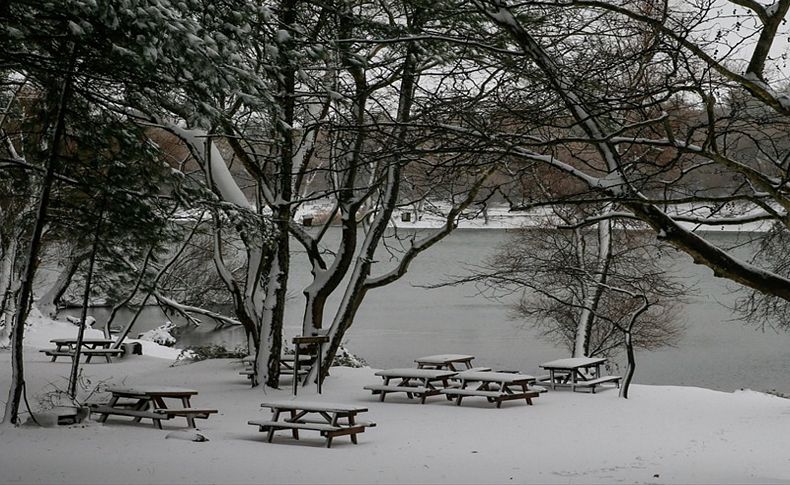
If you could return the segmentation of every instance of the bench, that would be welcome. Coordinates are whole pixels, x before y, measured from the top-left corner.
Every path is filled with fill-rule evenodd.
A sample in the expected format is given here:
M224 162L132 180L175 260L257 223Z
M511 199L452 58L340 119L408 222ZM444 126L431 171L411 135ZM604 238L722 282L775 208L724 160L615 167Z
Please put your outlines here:
M181 408L171 409L165 408L163 409L156 409L152 412L159 414L164 414L170 416L190 417L202 419L207 419L212 414L218 413L218 410L214 409Z
M90 362L92 357L97 356L104 356L108 363L112 363L110 356L119 356L126 352L122 349L83 349L80 353L87 356L86 359L86 363Z
M456 405L460 406L463 398L472 396L485 397L489 402L497 402L497 408L501 407L503 401L519 399L525 399L529 405L532 405L532 398L539 397L540 392L537 390L532 390L524 392L509 393L496 390L481 390L466 388L449 388L441 390L441 393L446 395L449 399L456 398Z
M57 357L64 356L71 357L73 360L74 352L66 350L48 349L42 349L39 351L50 357L52 357L51 361L54 362L56 361Z
M86 363L89 363L94 356L104 356L108 363L112 363L110 356L117 356L124 353L124 349L82 349L79 354L86 356ZM52 362L56 361L57 357L66 356L74 359L75 351L71 350L43 349L39 351L42 352L46 355L52 357Z
M620 376L609 375L611 376L601 376L603 377L578 382L574 385L570 384L574 389L579 387L582 388L590 388L592 393L595 393L595 387L601 384L610 382L614 382L617 388L621 387L620 386L620 380L623 378Z
M485 372L492 371L492 367L473 367L471 368L462 370L461 373L464 372Z
M410 386L388 385L365 385L363 389L372 391L372 394L381 394L380 401L384 401L387 393L400 392L405 392L410 399L415 395L421 398L421 402L424 404L426 396L439 395L441 390L428 388L423 386Z
M366 427L374 427L376 424L372 422L360 422L352 424L343 424L333 425L312 420L299 422L260 420L249 420L247 424L257 426L261 432L267 432L267 442L272 442L275 431L280 430L290 429L294 439L299 439L298 431L303 430L318 431L322 437L326 438L326 447L331 448L332 441L334 437L346 435L351 435L353 441L356 445L356 434L364 432Z
M99 420L101 422L105 422L110 415L114 415L134 417L136 422L139 422L141 418L151 419L154 425L162 430L161 419L169 420L172 416L151 411L128 409L121 408L105 405L92 405L92 411L102 415Z
M177 416L186 418L189 427L196 428L194 419L208 419L210 415L219 412L215 409L182 408L176 408L172 409L168 408L159 408L153 410L153 412L162 415L166 415L169 419Z

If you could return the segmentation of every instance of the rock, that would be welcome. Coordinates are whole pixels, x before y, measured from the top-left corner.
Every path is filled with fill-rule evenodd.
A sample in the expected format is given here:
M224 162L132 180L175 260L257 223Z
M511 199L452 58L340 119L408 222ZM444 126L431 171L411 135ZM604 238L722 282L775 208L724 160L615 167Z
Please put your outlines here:
M199 442L205 442L210 440L202 434L195 431L175 431L168 433L165 437L165 439L176 439L188 441Z

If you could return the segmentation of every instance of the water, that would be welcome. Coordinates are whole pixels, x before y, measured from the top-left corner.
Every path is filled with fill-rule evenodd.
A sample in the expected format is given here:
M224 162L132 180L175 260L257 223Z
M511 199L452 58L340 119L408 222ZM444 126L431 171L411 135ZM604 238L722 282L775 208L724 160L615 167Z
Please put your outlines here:
M450 275L464 274L463 266L477 263L507 237L507 230L459 230L417 259L403 279L387 287L371 291L364 301L354 324L346 336L347 347L377 368L411 366L415 357L439 353L467 353L477 356L475 363L499 369L514 369L533 374L540 373L538 365L542 362L566 356L566 350L540 340L527 322L511 320L507 304L486 299L471 285L427 290L419 287L448 279ZM692 264L687 256L678 254L670 264L697 287L697 293L685 307L686 332L676 348L650 352L638 352L635 381L639 383L697 386L729 391L742 388L790 392L790 334L758 331L735 319L727 306L732 304L735 298L731 291L737 286L715 278L709 269ZM231 348L242 344L245 336L240 328L216 330L213 324L207 323L199 328L188 328L179 335L179 347L211 343L220 343ZM291 276L294 289L290 295L285 333L289 337L300 333L301 288L310 280L306 265L298 264ZM134 333L160 325L166 318L157 307L145 310ZM106 320L108 310L96 308L94 314L100 324ZM732 242L734 235L715 234L722 242ZM303 262L303 254L294 256L297 263ZM126 312L117 322L125 322ZM749 252L747 246L739 251Z

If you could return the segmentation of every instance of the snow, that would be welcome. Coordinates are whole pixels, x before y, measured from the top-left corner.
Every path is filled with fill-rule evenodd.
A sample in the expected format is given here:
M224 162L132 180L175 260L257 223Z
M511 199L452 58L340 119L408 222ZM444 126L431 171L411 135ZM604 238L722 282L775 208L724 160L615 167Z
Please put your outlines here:
M575 358L559 359L548 362L542 364L543 367L560 368L572 368L580 366L592 365L601 362L605 359L597 358L577 357Z
M138 335L138 339L153 342L168 347L172 347L176 342L176 338L171 333L177 326L173 323L169 321L158 327Z
M771 229L774 220L754 220L764 212L739 206L720 210L717 214L712 214L709 207L696 207L690 204L679 204L667 210L668 216L693 218L693 220L678 220L678 226L690 231L719 232L765 232ZM547 224L554 226L565 224L548 209L533 208L529 211L511 211L506 205L490 205L485 218L483 214L465 214L458 221L458 229L515 229L523 227L543 227ZM450 205L442 202L432 202L432 211L420 211L416 217L414 209L406 208L394 211L391 220L391 226L401 229L441 229L447 221L444 216L450 209ZM320 201L301 205L295 216L295 221L301 221L304 216L315 217L326 213L329 209L326 203ZM402 216L405 212L410 214L410 221L402 221ZM722 219L727 220L726 224L716 222ZM624 217L629 213L618 213ZM710 219L706 224L704 219Z
M747 390L729 393L687 387L634 385L629 400L618 399L616 390L603 390L597 394L550 391L533 400L533 407L517 401L504 402L500 410L482 399L466 399L460 407L438 396L430 397L424 406L404 395L389 395L383 403L361 387L382 382L371 368L333 368L324 385L324 395L317 395L313 385L299 391L298 401L342 403L369 408L359 419L378 423L359 436L359 445L352 445L346 437L336 438L330 450L317 433L303 432L298 443L285 431L278 432L272 444L265 443L265 434L246 424L248 419L267 419L269 411L260 407L260 402L292 400L290 382L285 380L281 390L252 390L239 372L243 363L225 358L172 367L170 361L145 355L82 366L92 383L190 387L199 391L191 405L219 409L209 420L198 420L199 430L186 430L182 417L164 423L165 430L156 430L150 423L134 424L123 418L111 418L104 425L90 420L86 424L45 428L28 425L17 428L0 427L0 475L3 483L613 483L787 483L790 479L790 400ZM26 360L29 396L32 406L51 385L60 385L68 373L69 361L52 363L35 348L48 346L49 338L74 335L75 327L69 323L39 324L30 327ZM0 389L7 389L10 379L10 352L0 352ZM404 352L404 367L415 358ZM191 442L199 433L209 441Z

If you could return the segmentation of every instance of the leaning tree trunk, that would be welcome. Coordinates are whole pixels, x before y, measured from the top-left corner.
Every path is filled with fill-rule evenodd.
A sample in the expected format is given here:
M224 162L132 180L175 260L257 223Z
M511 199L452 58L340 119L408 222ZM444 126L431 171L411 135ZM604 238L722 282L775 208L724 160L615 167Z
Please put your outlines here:
M289 258L288 232L286 227L279 227L280 244L277 249L269 271L266 296L258 336L260 340L258 345L255 365L259 383L272 387L279 387L280 355L282 344L282 325L284 320L286 299ZM287 220L279 226L287 225Z
M620 390L619 395L621 397L627 399L629 390L635 371L636 364L635 355L632 339L632 335L630 331L625 333L624 337L625 341L627 360L627 367Z
M48 290L38 298L36 305L43 316L50 318L55 318L58 310L58 303L70 284L80 264L89 256L90 252L86 251L81 251L77 248L73 248L65 265L59 273L54 283L50 286Z
M593 282L583 283L585 287L583 307L578 321L574 344L573 357L589 356L590 346L590 338L603 291L612 257L611 230L611 221L607 219L598 222L598 243L594 270L592 276ZM579 232L575 237L577 246L582 243L578 240L585 236ZM585 258L581 250L576 250L580 257ZM579 262L583 265L583 258Z
M65 128L66 103L70 93L74 62L74 47L71 46L70 63L66 77L56 100L56 116L55 127L49 147L50 151L46 161L46 169L42 180L39 202L19 291L16 302L16 312L11 325L12 371L11 382L3 420L5 424L18 424L19 411L25 383L23 353L24 327L26 323L33 294L33 280L42 242L42 235L50 202L51 192L58 160L58 151Z
M90 302L90 295L97 252L104 214L104 206L106 201L103 197L99 216L94 231L93 245L90 254L84 289L82 309L77 338L68 385L68 394L72 400L76 398L76 390L80 364L80 354L84 337L88 309Z

